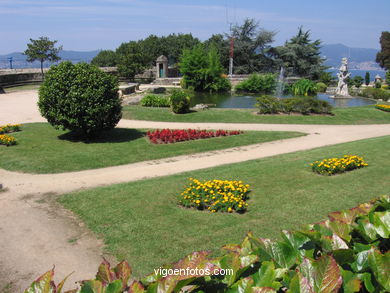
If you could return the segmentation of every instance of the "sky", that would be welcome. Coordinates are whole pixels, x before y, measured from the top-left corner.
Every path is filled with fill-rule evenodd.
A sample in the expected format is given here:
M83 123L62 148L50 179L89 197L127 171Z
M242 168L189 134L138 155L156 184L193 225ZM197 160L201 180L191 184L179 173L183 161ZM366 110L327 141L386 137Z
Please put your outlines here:
M62 45L64 50L88 51L102 49L115 49L123 42L142 39L151 34L160 36L172 33L191 33L203 41L213 34L229 32L230 23L241 24L245 18L253 18L259 21L261 28L277 32L274 45L280 45L297 33L298 27L302 25L305 30L310 30L312 39L320 39L326 44L341 43L350 47L367 48L380 48L379 41L381 31L390 31L390 0L266 0L165 0L161 1L153 0L0 0L0 54L24 51L30 38L35 39L46 36Z

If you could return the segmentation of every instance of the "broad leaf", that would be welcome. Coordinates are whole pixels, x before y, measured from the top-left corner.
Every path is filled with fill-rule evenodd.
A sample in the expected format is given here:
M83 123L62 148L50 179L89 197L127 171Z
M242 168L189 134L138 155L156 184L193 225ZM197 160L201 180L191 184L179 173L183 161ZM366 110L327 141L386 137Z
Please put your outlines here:
M259 287L269 287L277 290L278 289L282 286L281 283L276 281L276 274L275 267L273 262L269 262L265 261L263 262L262 262L261 266L258 272L252 275L252 277L254 281L254 286Z
M245 278L241 279L232 285L226 292L227 293L252 293L253 279L250 277Z
M369 252L368 257L368 264L375 277L375 278L378 282L385 290L390 291L390 251L384 254L381 254L380 252L375 249L371 249Z
M351 271L341 270L341 272L343 279L343 287L344 293L350 293L359 292L359 291L361 287L361 281L358 276L359 275L356 275L352 272Z

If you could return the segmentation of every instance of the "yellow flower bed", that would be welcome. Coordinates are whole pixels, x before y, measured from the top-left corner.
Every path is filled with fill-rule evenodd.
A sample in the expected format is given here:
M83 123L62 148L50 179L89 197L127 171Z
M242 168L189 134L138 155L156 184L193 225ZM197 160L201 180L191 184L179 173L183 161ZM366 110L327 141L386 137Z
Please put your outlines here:
M376 108L384 111L390 112L390 105L379 104L375 106Z
M316 161L310 164L314 172L324 175L331 175L348 171L364 167L368 165L363 158L355 155L345 155L341 158L333 158L325 159L321 161Z
M4 145L8 146L15 145L17 142L15 138L11 136L3 134L1 135L0 136L0 145Z
M21 124L8 124L4 125L0 125L0 134L15 132L20 131Z
M193 207L202 210L208 210L214 213L218 211L231 213L234 211L239 212L243 212L247 209L248 205L245 201L248 199L249 185L239 181L218 180L216 179L202 182L196 179L189 178L190 182L188 186L179 196L179 204L188 208Z

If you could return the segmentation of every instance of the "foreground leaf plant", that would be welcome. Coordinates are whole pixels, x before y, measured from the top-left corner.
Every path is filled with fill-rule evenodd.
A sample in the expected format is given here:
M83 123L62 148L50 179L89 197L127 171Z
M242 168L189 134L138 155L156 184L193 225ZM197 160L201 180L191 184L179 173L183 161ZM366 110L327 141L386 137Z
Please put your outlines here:
M127 262L122 262L112 269L106 260L101 264L95 279L81 282L81 288L66 292L97 293L148 292L152 293L179 292L227 292L231 293L272 292L293 292L322 293L343 292L348 293L359 292L382 293L390 291L389 269L390 265L390 245L389 238L390 216L390 196L384 196L368 203L362 204L352 209L331 213L325 221L310 225L298 231L283 231L281 241L254 237L250 232L240 245L230 244L223 246L220 257L212 257L209 251L193 252L178 262L161 267L139 281L131 279L131 269ZM61 293L64 281L57 286L52 282L54 272L52 269L32 283L25 293L52 292Z

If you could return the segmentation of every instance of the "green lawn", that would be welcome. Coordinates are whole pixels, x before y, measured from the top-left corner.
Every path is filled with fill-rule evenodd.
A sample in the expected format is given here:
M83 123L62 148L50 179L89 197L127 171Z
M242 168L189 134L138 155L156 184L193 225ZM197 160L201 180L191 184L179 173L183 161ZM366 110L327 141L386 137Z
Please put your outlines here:
M0 168L9 170L33 173L55 173L80 170L99 168L162 158L199 152L209 151L287 138L296 137L304 134L296 132L252 132L248 131L236 136L222 137L164 145L153 145L144 137L146 130L125 129L117 128L110 132L106 139L102 139L91 142L79 141L64 131L56 130L46 123L23 124L21 132L11 134L18 140L19 144L11 147L0 146Z
M37 84L30 84L18 86L16 86L4 88L5 92L8 93L20 91L31 90L38 90L40 85L40 83L35 83Z
M184 114L177 115L172 113L168 108L150 108L138 106L125 106L123 110L123 118L130 119L157 121L188 122L218 122L241 123L263 123L298 124L383 124L390 123L390 116L388 112L387 113L374 108L374 106L353 107L345 108L336 108L333 110L334 116L324 116L280 115L255 115L256 109L229 109L213 108L206 110Z
M296 229L302 224L313 223L323 220L330 212L352 207L378 196L390 193L390 165L389 154L390 136L289 154L182 174L77 192L61 196L59 200L65 207L75 212L90 228L104 239L107 250L118 258L128 260L138 276L148 273L163 264L175 261L192 251L208 249L214 250L228 243L238 243L248 231L253 231L257 236L277 238L281 229ZM251 189L248 212L244 214L211 213L181 208L177 204L177 195L181 193L189 177L201 179L231 179L242 180L250 185ZM363 156L370 166L332 177L318 175L312 172L308 164L312 161L345 154L354 154Z

